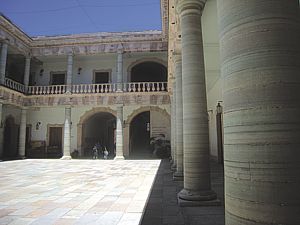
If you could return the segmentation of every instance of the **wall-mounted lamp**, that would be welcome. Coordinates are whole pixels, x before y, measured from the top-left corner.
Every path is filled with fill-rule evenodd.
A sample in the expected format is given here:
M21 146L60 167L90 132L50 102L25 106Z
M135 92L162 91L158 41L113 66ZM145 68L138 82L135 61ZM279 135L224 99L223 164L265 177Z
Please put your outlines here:
M80 66L78 69L78 72L77 72L79 76L81 74L82 68Z
M223 107L219 104L223 101L218 101L216 108L217 115L218 114L222 114L223 111Z
M43 76L44 69L41 69L39 73L40 76Z
M37 122L36 125L36 130L40 130L39 129L41 125L41 122Z

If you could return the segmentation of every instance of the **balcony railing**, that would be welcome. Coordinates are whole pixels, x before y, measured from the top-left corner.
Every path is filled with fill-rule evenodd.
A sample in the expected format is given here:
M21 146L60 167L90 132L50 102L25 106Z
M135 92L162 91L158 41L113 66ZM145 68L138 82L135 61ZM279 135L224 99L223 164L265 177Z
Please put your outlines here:
M40 86L29 86L26 91L24 85L14 81L7 78L5 80L5 86L17 91L31 95L48 95L63 94L67 92L74 94L108 93L125 92L163 92L167 91L167 82L143 82L123 83L121 86L115 83L101 84L74 84L69 86L67 85L62 85Z
M4 82L5 86L9 88L17 91L20 92L24 93L25 91L25 86L22 84L8 78L7 79L6 77Z

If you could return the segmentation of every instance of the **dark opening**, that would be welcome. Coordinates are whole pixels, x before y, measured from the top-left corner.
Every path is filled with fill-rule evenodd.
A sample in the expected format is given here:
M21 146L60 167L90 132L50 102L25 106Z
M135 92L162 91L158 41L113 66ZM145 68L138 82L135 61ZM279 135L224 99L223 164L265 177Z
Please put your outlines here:
M52 78L51 81L51 85L64 85L65 83L65 73L53 73L51 74Z
M63 148L62 143L62 139L63 127L50 127L49 130L49 144L47 148L47 157L50 158L61 158L63 154L62 151Z
M153 62L143 62L133 67L131 71L131 82L167 82L167 68L163 65L159 63Z
M109 83L109 72L95 72L95 76L94 83L97 84Z
M6 71L6 77L15 81L19 83L23 83L24 78L25 64L25 58L23 55L15 54L8 54L7 58Z
M15 124L14 120L12 117L8 117L5 122L4 133L4 141L3 145L4 149L3 154L4 158L14 158L18 156L18 144L19 130L19 126Z
M109 158L115 158L115 136L116 118L112 114L105 112L101 112L94 115L86 121L83 125L82 137L83 153L84 157L92 157L93 152L92 150L95 145L99 142L101 148L98 152L98 157L103 159L103 151L105 146L109 153Z
M133 119L130 125L130 157L133 158L146 158L151 157L150 140L150 113L149 111L138 114L134 119Z

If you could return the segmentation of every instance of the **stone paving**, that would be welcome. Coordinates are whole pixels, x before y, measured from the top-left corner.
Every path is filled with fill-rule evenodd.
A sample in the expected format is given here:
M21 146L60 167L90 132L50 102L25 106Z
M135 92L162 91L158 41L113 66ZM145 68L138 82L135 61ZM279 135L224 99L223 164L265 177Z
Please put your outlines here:
M68 161L58 160L29 160L23 160L0 162L0 224L19 225L24 225L28 224L35 225L41 224L42 225L51 224L60 225L76 224L119 225L139 225L145 205L157 171L160 164L160 160L127 160L123 161L103 160L72 160Z
M145 210L141 225L224 225L224 190L223 167L211 160L211 175L212 189L217 192L218 198L221 202L220 206L198 207L179 207L177 203L177 194L183 187L183 181L173 181L173 173L170 169L170 164L168 160L163 160L160 166Z

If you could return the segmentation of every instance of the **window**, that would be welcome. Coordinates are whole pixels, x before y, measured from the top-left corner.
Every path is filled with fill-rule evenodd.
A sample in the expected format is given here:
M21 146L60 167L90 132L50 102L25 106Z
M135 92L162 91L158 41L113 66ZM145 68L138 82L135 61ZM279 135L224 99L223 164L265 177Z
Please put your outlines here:
M66 73L64 72L53 72L51 73L51 77L50 84L53 85L64 85L65 83Z
M110 83L110 72L108 71L95 71L94 74L94 82L95 84L99 84Z

